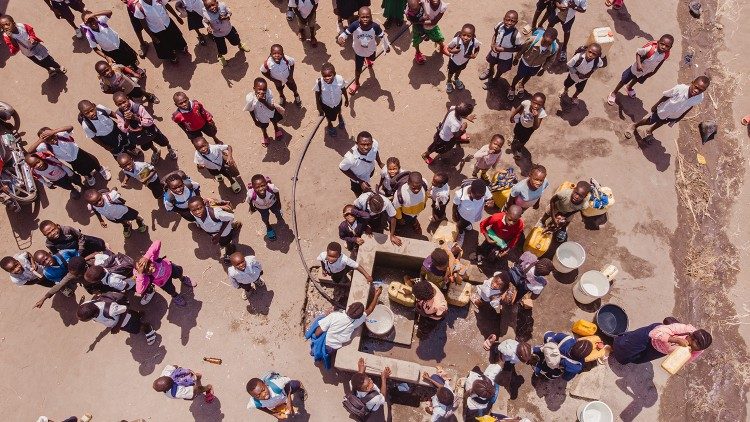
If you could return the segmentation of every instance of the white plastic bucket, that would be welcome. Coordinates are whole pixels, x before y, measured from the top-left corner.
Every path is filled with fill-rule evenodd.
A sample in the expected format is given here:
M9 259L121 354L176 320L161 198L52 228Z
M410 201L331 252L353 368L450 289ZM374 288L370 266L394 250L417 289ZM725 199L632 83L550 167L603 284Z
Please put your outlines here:
M608 405L600 401L591 401L593 402L584 403L578 407L577 414L579 422L613 422L614 419L612 410L608 406Z
M381 304L378 304L367 318L365 323L368 330L375 335L385 335L393 328L394 322L394 315L391 309L385 305Z
M556 270L561 273L568 273L580 267L584 263L586 255L584 248L579 243L569 241L560 245L556 250L553 261L553 265Z
M610 284L609 281L605 275L598 271L593 270L585 272L573 288L573 295L576 301L582 304L587 304L591 303L607 294L610 288Z

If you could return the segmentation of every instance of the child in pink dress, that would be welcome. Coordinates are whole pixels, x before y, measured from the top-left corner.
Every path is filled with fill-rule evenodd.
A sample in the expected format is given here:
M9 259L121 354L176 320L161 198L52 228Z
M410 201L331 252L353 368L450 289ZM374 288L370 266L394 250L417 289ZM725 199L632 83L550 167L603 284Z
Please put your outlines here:
M178 306L185 306L186 302L183 296L178 294L174 285L172 279L180 279L184 285L192 287L196 285L189 277L183 275L183 270L181 266L176 265L165 258L159 257L160 253L161 241L155 240L145 254L135 265L136 279L136 295L142 295L141 304L145 305L149 303L155 293L153 285L159 286L173 298L174 303Z

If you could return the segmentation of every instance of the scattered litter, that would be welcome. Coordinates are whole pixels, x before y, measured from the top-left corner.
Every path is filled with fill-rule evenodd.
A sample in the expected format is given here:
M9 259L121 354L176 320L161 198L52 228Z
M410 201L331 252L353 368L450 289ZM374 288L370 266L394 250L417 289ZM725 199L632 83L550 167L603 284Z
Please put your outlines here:
M704 156L698 153L696 157L697 158L697 162L702 165L706 165L706 160Z
M691 14L694 18L699 18L701 14L701 7L702 9L701 3L697 0L693 0L688 3L690 15Z
M208 340L210 340L214 333L211 331L207 331L205 335L205 338Z

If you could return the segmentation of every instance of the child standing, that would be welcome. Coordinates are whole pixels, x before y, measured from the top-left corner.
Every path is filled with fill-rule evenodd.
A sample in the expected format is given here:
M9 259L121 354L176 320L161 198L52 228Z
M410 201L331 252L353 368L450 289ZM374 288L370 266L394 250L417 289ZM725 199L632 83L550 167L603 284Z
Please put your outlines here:
M364 358L360 358L358 362L358 371L351 376L351 383L352 393L365 405L364 413L367 415L377 411L386 404L386 399L388 380L392 370L387 366L382 369L380 389L366 373L366 366ZM366 417L359 420L366 420Z
M188 202L188 207L195 220L196 224L203 230L210 235L212 243L217 243L221 249L225 249L221 260L228 264L230 255L235 252L236 248L233 242L236 228L242 227L239 222L235 222L233 213L225 209L226 202L213 205L209 200L208 204L203 198L198 196L191 198Z
M516 74L511 82L507 97L508 101L512 101L516 95L521 96L525 95L525 85L533 75L543 76L547 64L557 53L558 48L557 39L558 34L556 29L550 27L543 31L539 27L532 35L521 47L516 54L513 63L519 65ZM521 82L517 92L515 87Z
M321 272L323 276L331 278L336 284L342 282L346 275L350 270L355 269L362 274L368 283L372 283L373 279L367 271L355 261L343 254L341 246L338 242L330 242L327 247L326 251L320 253L317 258L321 265Z
M452 390L448 377L443 368L438 366L435 374L431 376L426 372L422 372L422 379L436 388L437 390L427 405L425 411L431 415L430 422L440 422L448 420L453 416L456 405L455 395Z
M479 177L486 180L487 171L491 169L495 169L500 162L500 157L502 153L502 149L505 143L505 138L499 134L494 134L489 143L478 150L474 155L474 159L475 161L472 173L472 177L476 178Z
M371 190L370 179L374 173L375 165L382 168L383 164L379 155L379 144L368 131L362 131L357 136L355 146L345 154L339 165L339 169L350 179L350 188L356 195L360 195L364 192Z
M370 7L364 6L359 9L358 16L358 20L354 22L338 36L337 42L340 46L344 46L346 39L351 35L353 40L352 47L355 53L355 78L348 90L351 95L355 94L360 86L360 78L363 67L370 67L374 65L374 61L376 57L376 51L378 43L382 40L384 52L390 51L390 46L387 36L378 23L373 22Z
M588 80L595 70L607 66L607 58L602 56L601 46L597 43L593 43L586 47L585 51L577 52L567 63L569 73L564 83L564 89L560 93L560 97L568 96L568 91L571 86L575 85L575 91L571 99L572 104L577 105L579 101L578 97L585 87Z
M99 172L105 180L111 180L111 175L109 170L101 165L96 157L79 147L69 132L74 131L72 126L67 126L52 130L48 127L43 127L37 132L38 140L30 144L27 150L31 151L52 153L59 160L65 162L71 166L74 172L85 178L88 185L93 186L96 182L94 175Z
M131 144L126 134L118 128L121 118L106 107L100 104L96 105L90 101L84 99L78 103L79 116L78 114L78 120L88 137L115 156L123 152L127 152L136 155L135 144Z
M273 97L264 78L255 78L252 92L247 94L246 99L246 104L244 110L250 113L255 125L262 129L263 139L261 144L264 148L267 147L271 139L268 135L267 130L269 124L273 124L274 132L274 140L280 140L283 135L283 131L278 127L278 122L282 120L283 109L273 103Z
M57 19L64 19L68 22L70 26L74 28L76 38L82 38L83 36L82 31L75 25L75 19L72 9L79 13L85 12L84 11L85 6L81 0L44 0L45 2L53 12Z
M116 92L124 92L129 98L134 99L154 105L160 103L159 99L155 95L144 90L140 85L138 81L140 75L135 71L125 66L117 64L111 65L105 61L98 61L95 65L95 69L98 75L101 90L104 93L112 94Z
M141 305L145 305L149 303L155 293L153 285L158 286L170 295L177 306L185 306L186 302L183 296L178 294L172 280L179 279L185 286L194 287L197 285L188 277L184 275L182 267L175 264L164 257L160 257L160 253L161 241L155 240L144 255L135 263L136 287L136 295L142 295Z
M505 15L502 22L498 23L495 27L491 45L491 49L486 58L489 65L488 69L480 75L479 80L487 80L484 86L485 89L498 82L503 73L511 70L513 63L513 53L518 52L523 42L519 38L519 32L516 26L518 22L518 13L514 10L509 10ZM497 64L497 72L495 75L495 67Z
M389 157L386 161L386 165L381 168L380 176L380 180L376 189L376 191L391 199L393 196L397 188L404 184L409 172L401 168L400 161L395 157Z
M346 89L347 83L341 75L337 75L335 68L332 64L327 62L321 66L321 78L318 78L314 87L318 112L326 118L327 122L326 130L328 135L332 137L336 136L336 128L333 127L332 122L338 119L338 129L344 129L345 125L341 110L342 102L342 95L344 99L343 103L344 107L348 107L349 103L348 94Z
M251 182L248 188L247 201L250 206L250 212L253 213L257 210L260 214L261 218L266 227L266 237L272 241L276 240L276 233L273 227L270 223L270 214L273 213L277 217L277 222L284 221L281 205L279 190L271 181L271 179L260 174L256 174L251 178Z
M564 62L567 61L567 47L574 20L575 22L576 12L585 13L588 5L588 0L554 0L554 7L549 14L549 18L548 29L561 22L564 36L558 61Z
M511 144L511 149L513 153L513 157L517 160L521 158L521 153L531 136L541 125L542 121L547 115L544 106L546 101L546 97L542 92L537 92L532 96L531 100L525 100L521 102L519 106L514 109L510 117L510 122L515 123L513 137Z
M212 385L201 385L202 374L192 371L192 370L174 365L168 365L162 372L160 377L154 380L152 387L155 391L164 393L168 398L177 399L192 400L197 396L201 394L205 394L205 403L211 403L214 398Z
M200 29L204 28L203 15L204 4L202 0L178 0L175 4L175 8L182 16L187 18L188 30L195 31L198 38L198 42L202 46L206 44L205 36L201 33Z
M183 172L178 170L167 175L164 179L164 193L163 200L166 210L176 212L184 219L190 222L194 221L194 217L190 212L188 208L188 201L193 197L200 196L200 186L197 182L193 181Z
M217 144L221 143L216 136L217 130L212 114L205 109L202 103L195 99L191 100L184 92L179 91L174 94L173 99L174 103L177 108L172 115L172 120L186 133L187 137L191 140L203 135L211 136Z
M444 173L435 173L433 176L431 185L429 189L429 196L432 201L432 213L431 222L437 222L446 219L446 209L447 205L450 200L450 188L448 185L448 176Z
M453 200L453 220L458 224L458 232L462 233L467 229L471 230L474 223L481 221L483 211L484 207L493 204L492 194L484 181L479 179L468 180L463 182L459 189L456 190Z
M39 66L47 70L51 77L60 73L65 73L68 71L56 62L42 43L41 39L37 37L32 26L24 23L16 23L10 15L0 16L0 28L3 32L3 39L8 48L10 55L14 55L20 51L25 56Z
M289 0L288 4L289 10L292 10L297 17L299 33L298 37L304 44L305 38L305 29L309 30L310 34L310 40L312 48L317 47L317 40L315 36L316 28L316 12L318 5L318 0Z
M159 179L159 177L153 165L148 163L138 161L134 161L132 157L127 153L123 153L118 155L116 159L122 171L119 178L122 188L127 188L127 183L130 178L138 181L150 190L154 198L159 199L163 197L164 189Z
M423 64L427 61L425 57L421 52L419 46L424 39L432 41L436 44L437 49L440 53L444 53L444 44L445 38L438 24L447 9L448 4L440 0L421 0L419 7L413 1L408 4L406 12L407 16L413 16L409 19L414 23L421 22L413 26L412 37L412 44L415 49L415 56L414 60L419 64Z
M119 34L110 27L108 23L112 15L112 10L105 10L96 13L88 12L84 12L82 19L84 23L80 26L81 30L85 36L92 50L98 55L107 61L126 66L141 76L145 74L145 69L139 68L139 62L136 53L129 44L120 38Z
M407 4L407 0L385 0L382 2L383 12L383 16L387 19L384 23L385 29L390 28L394 23L397 27L401 27L404 23L404 15Z
M273 44L271 48L269 56L260 68L260 72L271 80L279 93L280 106L284 107L287 101L284 92L284 87L288 85L294 96L294 104L298 106L302 104L297 88L297 84L294 80L294 72L295 60L291 57L284 54L283 47L279 44Z
M125 132L129 138L131 144L137 145L143 150L152 150L151 164L155 164L160 159L160 151L154 144L161 146L166 147L168 152L167 157L174 160L177 159L176 153L165 136L154 123L154 119L146 110L144 106L131 100L122 92L116 92L113 96L113 100L117 108L115 113L119 116L118 125L121 131Z
M242 42L238 33L234 26L231 24L230 19L232 13L228 6L215 0L203 0L204 6L203 14L204 20L208 25L208 30L215 42L217 49L219 61L223 67L227 65L227 61L224 56L228 53L226 42L227 40L232 46L237 46L242 52L249 52L250 48L246 44Z
M451 93L454 89L463 90L465 86L459 78L460 74L466 67L470 59L476 58L482 43L475 38L475 27L471 24L465 24L460 31L447 46L447 50L450 55L447 72L446 93Z
M615 105L616 95L623 86L627 85L626 89L628 97L635 98L636 94L634 87L636 83L642 84L649 78L658 72L663 63L669 58L670 52L674 42L674 37L668 33L660 37L658 41L651 41L645 44L643 47L636 50L636 59L634 63L623 72L620 80L613 91L608 96L607 101L609 105Z
M462 102L454 107L450 107L443 120L438 126L433 138L433 142L428 147L421 157L428 165L432 164L434 160L430 155L434 152L439 155L447 152L460 143L468 143L470 138L466 132L467 122L474 122L476 116L472 114L474 107L473 103Z
M254 255L245 256L240 252L234 252L229 258L231 265L227 270L229 280L233 288L242 289L241 296L243 300L248 300L247 292L256 288L264 285L264 281L260 278L263 273L261 264Z
M142 313L128 309L127 299L124 293L116 292L109 292L97 295L90 300L83 303L78 307L77 314L78 319L84 322L94 320L110 328L110 333L115 334L121 330L133 334L145 333L147 345L153 345L156 340L156 332L151 325L142 321Z
M136 210L126 205L125 201L115 187L111 190L105 189L98 191L94 189L90 189L84 192L84 200L88 203L88 207L96 216L101 226L106 229L107 225L103 217L112 222L123 226L123 234L125 238L129 238L132 233L131 221L136 221L137 225L137 230L142 233L146 232L148 228Z
M401 225L410 224L416 233L421 233L421 226L417 218L420 212L426 207L427 196L427 183L422 177L421 173L415 171L410 173L407 182L397 189L393 199L393 205L396 210L396 218Z
M47 188L52 189L59 187L70 191L71 199L79 199L81 196L82 183L79 175L75 174L70 168L58 160L49 152L39 152L25 156L25 161L29 166L35 179L42 181ZM80 189L75 189L76 185Z
M182 52L187 53L187 44L182 34L179 29L169 16L167 12L171 13L181 25L184 21L178 16L172 7L164 0L134 0L134 9L133 16L139 20L142 28L146 30L152 37L158 58L162 60L169 60L173 63L178 63L177 53Z
M68 262L74 257L79 256L77 249L66 249L53 254L43 250L37 250L33 255L34 262L39 265L39 270L46 280L48 280L56 284L62 280L68 272Z
M367 232L371 233L372 231L367 222L369 214L356 208L354 205L348 204L343 209L343 215L344 221L341 222L338 229L340 239L346 241L346 248L350 251L355 252L359 245L363 243L362 235Z
M231 188L234 193L239 193L242 187L238 179L239 174L232 153L232 146L222 144L216 145L209 145L207 141L201 135L191 140L196 150L194 157L194 162L199 169L205 168L222 185L225 176L231 184Z

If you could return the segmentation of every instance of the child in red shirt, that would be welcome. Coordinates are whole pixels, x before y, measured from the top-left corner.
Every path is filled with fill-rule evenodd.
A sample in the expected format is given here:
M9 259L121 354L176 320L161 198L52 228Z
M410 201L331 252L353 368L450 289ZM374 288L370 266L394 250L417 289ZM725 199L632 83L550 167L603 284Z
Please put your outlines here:
M524 223L521 217L523 210L520 206L515 205L511 205L506 212L498 212L480 222L480 232L484 237L486 241L478 248L481 252L478 256L478 263L482 261L483 257L488 254L492 257L496 258L500 258L504 256L518 244L524 229Z
M208 112L200 102L196 100L190 100L184 92L178 91L173 96L174 103L177 109L172 115L172 120L179 125L187 135L190 140L194 139L204 134L213 138L216 144L222 143L216 138L217 130L212 114Z

